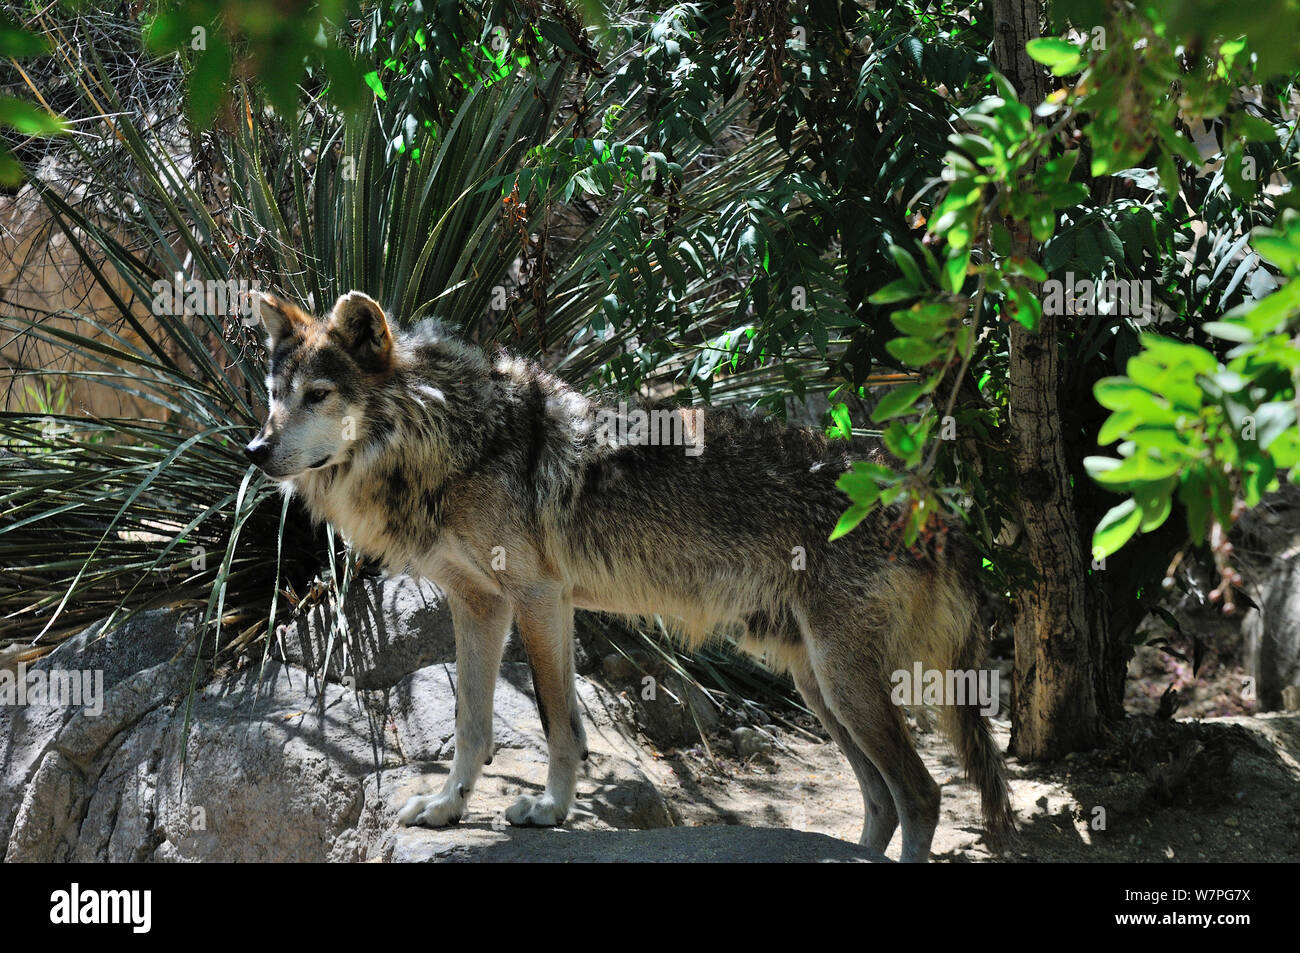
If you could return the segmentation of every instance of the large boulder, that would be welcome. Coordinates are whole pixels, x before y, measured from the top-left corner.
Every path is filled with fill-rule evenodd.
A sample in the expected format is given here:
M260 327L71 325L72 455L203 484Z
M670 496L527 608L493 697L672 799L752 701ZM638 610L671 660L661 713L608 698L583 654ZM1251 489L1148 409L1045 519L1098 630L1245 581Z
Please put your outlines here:
M459 830L441 837L434 835L417 844L404 845L389 859L416 862L464 863L469 862L555 863L560 862L692 863L850 863L883 862L886 858L866 847L816 833L776 828L756 828L721 825L706 827L679 827L634 831L562 830Z
M353 582L344 606L345 626L341 632L333 625L328 606L318 605L278 628L271 646L273 656L305 668L331 681L362 689L388 688L419 668L435 662L455 661L455 643L451 616L442 593L434 584L404 574L379 578L364 576Z
M421 839L441 833L396 828L395 813L408 796L440 788L454 750L455 662L424 663L433 650L418 646L420 631L446 615L438 594L399 576L364 588L350 615L373 622L350 633L358 674L339 683L290 662L274 660L212 675L196 660L193 623L174 612L144 613L104 636L97 625L60 646L36 666L42 671L101 671L104 690L95 710L47 707L0 708L0 845L7 861L278 860L357 860L419 856ZM637 746L629 702L582 678L578 686L591 748L571 829L604 830L671 825L674 819L659 789L664 771ZM519 793L542 789L547 752L526 663L506 662L498 681L494 715L497 756L485 772L465 820L499 824L505 808ZM412 619L417 598L426 615Z
M38 855L46 849L37 845L66 840L69 821L51 814L45 831L34 828L33 806L55 797L67 800L68 815L90 795L76 765L92 763L122 730L132 727L143 715L186 684L195 670L193 622L171 611L159 610L137 614L122 627L106 632L100 622L60 644L53 652L27 668L47 678L56 673L86 674L103 692L103 697L79 707L46 705L0 705L0 832L9 840L12 831ZM20 809L29 807L18 824ZM19 845L18 854L29 849Z
M844 860L878 859L859 848L817 835L781 830L686 827L662 791L680 788L680 779L642 743L639 725L659 717L646 706L686 704L685 690L644 698L639 680L611 691L581 676L576 683L591 752L579 778L577 802L562 832L537 832L507 827L503 812L521 793L541 793L548 753L526 662L506 659L493 698L495 751L458 827L438 830L398 827L395 815L408 797L441 789L455 744L456 670L450 620L437 588L402 577L361 582L347 604L348 630L336 657L323 618L289 627L301 640L282 637L277 658L209 671L208 651L198 651L192 617L164 610L139 614L111 632L98 625L67 641L36 665L41 672L96 672L103 692L83 707L0 706L0 857L9 862L81 861ZM674 708L665 716L676 731L682 714Z
M1248 591L1258 607L1247 612L1241 623L1246 646L1247 664L1254 679L1259 711L1288 709L1287 699L1294 700L1300 681L1300 486L1288 484L1266 498L1257 509L1243 516L1238 534L1240 550L1250 553L1244 574Z

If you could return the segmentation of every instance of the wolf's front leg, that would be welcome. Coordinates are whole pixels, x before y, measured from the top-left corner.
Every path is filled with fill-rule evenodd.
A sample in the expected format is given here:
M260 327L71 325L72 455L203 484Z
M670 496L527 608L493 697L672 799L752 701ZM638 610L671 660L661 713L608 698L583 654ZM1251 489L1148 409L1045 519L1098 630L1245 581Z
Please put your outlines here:
M578 763L587 757L586 739L578 707L574 677L573 608L571 596L555 587L533 592L516 610L516 622L529 658L537 702L549 749L548 777L544 793L539 796L521 795L506 812L506 820L515 825L551 826L563 823L573 804Z
M476 594L467 600L448 592L455 633L457 669L455 747L451 772L441 792L435 795L410 797L398 814L399 824L436 827L459 822L468 797L484 766L492 757L493 697L510 620L508 604L498 597Z

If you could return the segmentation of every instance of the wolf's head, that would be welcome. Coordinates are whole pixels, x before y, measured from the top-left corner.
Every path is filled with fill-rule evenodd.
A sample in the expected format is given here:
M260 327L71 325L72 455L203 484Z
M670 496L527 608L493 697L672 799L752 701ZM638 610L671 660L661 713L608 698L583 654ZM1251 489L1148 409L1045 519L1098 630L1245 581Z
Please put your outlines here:
M269 415L260 433L243 449L247 458L274 479L289 480L310 470L332 467L347 460L364 425L365 390L390 374L394 359L393 337L382 309L372 298L354 290L340 297L327 317L316 319L289 303L269 295L253 293L253 307L269 334L270 372L267 381Z

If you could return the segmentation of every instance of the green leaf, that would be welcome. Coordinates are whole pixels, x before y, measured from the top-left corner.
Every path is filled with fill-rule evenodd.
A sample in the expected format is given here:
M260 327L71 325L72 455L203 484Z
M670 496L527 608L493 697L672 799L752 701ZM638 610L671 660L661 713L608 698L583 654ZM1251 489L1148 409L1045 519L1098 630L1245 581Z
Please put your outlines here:
M831 408L830 413L834 423L832 427L828 429L828 435L835 438L849 438L852 433L851 417L847 407L844 403L838 403Z
M991 237L994 250L999 257L1006 258L1011 254L1012 244L1012 237L1010 232L1003 223L994 221L991 227Z
M919 455L923 448L923 443L919 436L918 431L908 426L901 421L896 420L882 433L882 438L886 445L887 449L907 465L912 466L919 462Z
M1172 510L1172 493L1177 484L1177 478L1171 478L1163 482L1138 488L1134 492L1134 498L1141 512L1140 531L1145 533L1155 530L1165 522Z
M1160 406L1151 392L1136 384L1127 377L1108 377L1097 381L1093 389L1095 398L1101 406L1114 411L1134 410L1148 412ZM1173 417L1171 412L1167 422L1172 421Z
M1054 75L1063 75L1077 69L1082 58L1079 48L1063 39L1055 38L1041 38L1028 41L1025 51L1036 61L1051 68Z
M1042 313L1042 305L1032 290L1024 286L1016 285L1011 288L1006 306L1009 316L1031 331L1036 331L1041 321Z
M1130 433L1132 429L1141 423L1143 418L1137 411L1130 409L1114 412L1103 424L1098 434L1097 440L1098 446L1105 446Z
M827 541L833 541L845 535L853 529L870 513L873 504L861 503L855 503L841 516L829 537Z
M1010 258L1006 263L1006 273L1013 275L1022 275L1037 283L1045 282L1049 276L1040 264L1028 258Z
M52 114L33 103L12 97L0 97L0 124L7 125L24 135L41 136L60 133L66 130L66 123L59 117Z
M959 293L966 279L967 270L970 259L970 247L956 248L951 249L943 270L944 284L947 290L954 294Z
M0 143L0 184L8 186L15 186L21 183L24 174L21 165L4 145Z
M1250 328L1238 323L1232 323L1221 321L1206 322L1202 327L1204 331L1212 336L1225 340L1242 343L1254 340L1255 335Z
M1291 468L1291 482L1300 484L1300 432L1293 428L1282 432L1268 447L1268 451L1277 470Z
M941 335L949 320L955 316L953 304L945 302L919 303L908 309L895 311L890 316L891 321L897 329L905 335L926 339L936 339Z
M889 251L895 262L903 273L904 277L912 287L925 288L920 271L913 256L905 249L897 245L891 245Z
M876 422L883 422L910 412L918 399L926 392L925 387L921 382L901 384L885 394L872 413L872 420Z
M542 35L549 41L566 52L581 55L580 51L567 29L554 19L543 18L537 22L537 26Z
M905 278L900 278L886 285L871 295L868 300L871 304L889 304L917 297L922 291Z
M204 128L212 125L226 97L231 74L232 58L230 47L218 32L209 36L209 47L198 56L193 69L190 73L188 87L189 112L195 127Z
M0 22L0 56L14 59L38 55L47 51L49 46L45 38L19 28L7 22ZM0 20L7 21L9 16L0 14Z
M862 462L857 462L854 467L840 476L836 483L837 487L846 494L855 502L868 502L875 499L880 494L880 487L875 470L886 469L885 478L892 478L893 474L885 468L877 466L872 469L867 469Z
M377 69L364 74L364 81L378 98L382 101L387 101L387 94L382 82L379 77Z
M1094 532L1092 542L1092 555L1095 560L1103 559L1116 552L1131 538L1141 525L1143 517L1136 500L1130 498L1112 508L1105 514Z
M1188 475L1179 488L1178 496L1186 511L1189 533L1194 542L1199 543L1204 540L1208 531L1211 495L1204 473L1197 471Z
M1254 412L1257 444L1261 450L1266 450L1287 430L1295 426L1297 418L1295 404L1289 401L1275 401L1261 404Z
M887 352L906 365L916 367L922 367L930 363L946 353L946 348L942 345L929 340L912 337L902 337L892 339L885 344Z
M1250 241L1251 247L1263 257L1284 272L1292 274L1300 273L1300 241L1296 235L1285 235L1261 231L1253 236Z

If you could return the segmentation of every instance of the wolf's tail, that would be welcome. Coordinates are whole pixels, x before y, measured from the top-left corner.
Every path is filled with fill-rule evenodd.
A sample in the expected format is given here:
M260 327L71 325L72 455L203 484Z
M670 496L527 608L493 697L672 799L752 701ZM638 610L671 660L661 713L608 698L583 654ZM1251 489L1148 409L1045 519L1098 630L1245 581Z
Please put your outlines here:
M941 726L956 748L967 778L975 784L980 792L985 829L992 843L1004 843L1015 831L1014 817L1011 809L1003 757L993 739L989 725L978 705L968 698L965 704L948 704L941 708ZM985 662L985 638L978 614L972 606L966 634L951 664L954 669L969 671L979 669Z

